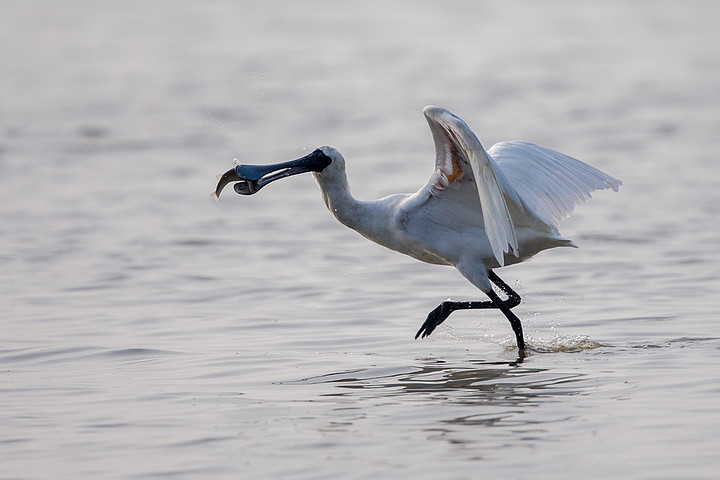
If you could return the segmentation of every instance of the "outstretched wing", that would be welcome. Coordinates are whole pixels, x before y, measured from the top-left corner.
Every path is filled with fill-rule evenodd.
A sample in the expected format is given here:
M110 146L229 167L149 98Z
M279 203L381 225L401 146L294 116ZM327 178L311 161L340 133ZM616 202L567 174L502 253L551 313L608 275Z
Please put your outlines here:
M436 169L426 186L408 199L403 207L407 211L417 208L436 197L442 198L446 205L454 205L453 219L475 223L481 218L494 255L500 265L504 265L504 254L510 252L518 257L518 241L510 213L503 194L513 201L520 202L512 186L497 167L494 161L485 151L478 139L465 122L445 109L429 106L424 109L424 114L429 124L434 140L436 152ZM470 196L479 199L480 211L477 211L477 201L461 203L462 198L468 199Z
M504 176L524 202L525 208L529 209L544 222L557 228L560 221L568 217L576 206L591 197L591 191L609 188L617 191L622 182L583 162L553 150L528 142L511 141L498 143L487 152L502 170Z

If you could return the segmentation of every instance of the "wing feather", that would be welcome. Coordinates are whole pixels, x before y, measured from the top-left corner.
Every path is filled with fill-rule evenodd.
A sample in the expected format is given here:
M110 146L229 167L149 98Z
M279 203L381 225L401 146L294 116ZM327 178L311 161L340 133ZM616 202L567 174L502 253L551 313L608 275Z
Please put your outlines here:
M512 252L516 257L519 253L517 238L513 222L502 192L500 184L493 170L491 162L483 150L482 153L472 150L468 155L473 171L483 215L485 230L494 254L500 265L504 266L504 253Z
M430 179L432 191L437 194L445 189L449 177L454 183L463 179L455 169L462 169L466 175L472 176L479 197L485 232L489 240L493 254L501 266L504 265L504 253L510 253L519 256L518 242L513 222L503 193L507 193L513 199L517 198L512 187L504 178L475 135L465 122L448 111L438 107L426 107L424 112L434 138L436 150L436 174Z
M617 191L622 182L583 162L553 150L528 142L511 141L498 143L487 152L502 170L510 186L514 188L523 201L541 220L557 229L559 222L568 217L577 205L590 198L592 191L610 188Z
M486 152L479 140L466 123L445 109L429 106L423 110L433 136L436 152L435 171L426 185L402 203L403 215L413 216L432 209L435 223L445 221L475 223L482 217L482 224L493 254L500 266L505 265L505 253L520 255L515 223L530 220L544 223L557 234L559 222L568 216L578 204L589 198L594 190L609 188L617 191L622 182L578 160L547 148L530 143L514 141L498 143ZM477 198L479 205L470 199Z

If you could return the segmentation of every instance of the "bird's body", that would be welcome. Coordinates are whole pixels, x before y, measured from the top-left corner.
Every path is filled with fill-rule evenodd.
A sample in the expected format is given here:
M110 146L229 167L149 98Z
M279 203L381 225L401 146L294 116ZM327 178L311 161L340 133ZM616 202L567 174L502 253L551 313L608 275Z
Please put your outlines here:
M314 174L317 178L328 208L340 222L378 244L428 263L455 266L463 259L473 259L489 268L499 267L498 259L494 256L491 245L485 230L483 217L476 191L472 186L453 193L439 201L434 198L435 194L421 191L414 194L397 194L371 201L360 201L353 198L346 189L337 189L318 174ZM519 257L504 252L503 259L505 265L517 263L544 249L562 245L572 245L570 241L549 233L518 224L514 224L517 238ZM427 185L423 190L430 190Z
M343 156L333 147L322 147L298 161L268 166L241 165L225 174L215 193L216 197L228 181L239 181L235 188L238 193L252 194L273 180L305 171L313 171L328 208L340 222L379 244L427 263L453 266L467 279L490 297L491 302L444 302L432 311L418 333L427 336L454 310L468 308L500 308L512 323L521 350L524 346L520 322L509 310L519 302L519 297L491 269L520 262L548 248L575 245L559 234L558 223L572 212L575 205L590 197L590 191L607 188L617 190L621 182L582 162L541 146L524 142L502 142L486 151L470 128L460 119L448 111L438 107L426 107L424 113L433 134L436 152L435 170L426 185L413 194L397 194L373 201L358 201L350 194ZM510 300L502 301L493 290L491 280L509 296Z

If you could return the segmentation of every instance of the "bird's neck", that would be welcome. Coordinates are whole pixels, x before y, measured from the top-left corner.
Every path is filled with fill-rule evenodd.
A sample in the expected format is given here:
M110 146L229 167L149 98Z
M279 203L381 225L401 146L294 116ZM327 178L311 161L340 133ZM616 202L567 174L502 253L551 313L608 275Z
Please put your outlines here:
M350 192L348 183L346 177L334 178L331 182L318 177L318 183L321 189L323 199L327 207L340 222L349 227L355 229L360 216L361 203L352 196Z
M368 238L379 243L378 238L382 224L387 222L382 210L372 207L376 202L359 201L352 196L345 176L328 181L318 177L318 181L326 206L338 221Z
M438 264L447 264L447 262L422 248L409 243L403 234L395 225L398 208L410 195L401 194L388 196L375 201L359 201L352 197L345 177L341 179L336 178L330 181L317 176L324 200L328 208L340 222L356 231L365 237L387 248L406 254L423 261Z

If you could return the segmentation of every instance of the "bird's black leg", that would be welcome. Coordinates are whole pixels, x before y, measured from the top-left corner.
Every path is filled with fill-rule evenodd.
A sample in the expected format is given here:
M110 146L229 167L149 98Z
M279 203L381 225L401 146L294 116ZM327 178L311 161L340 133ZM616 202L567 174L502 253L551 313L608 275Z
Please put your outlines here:
M496 274L492 270L488 270L488 278L505 293L509 298L503 302L509 308L513 308L521 303L521 298L517 292L516 292L508 285Z
M470 301L460 302L448 300L443 302L437 307L429 313L427 318L416 334L415 339L422 336L424 338L432 333L438 325L445 321L450 314L456 310L467 309L475 309L498 308L503 312L510 322L517 339L519 349L524 349L524 344L521 321L510 311L521 302L520 296L498 276L492 270L488 270L488 278L504 292L509 298L504 301L493 291L487 295L491 298L491 301Z
M516 336L517 344L519 350L524 350L525 346L521 321L519 319L499 296L493 291L487 293L493 302L503 313L509 321Z

